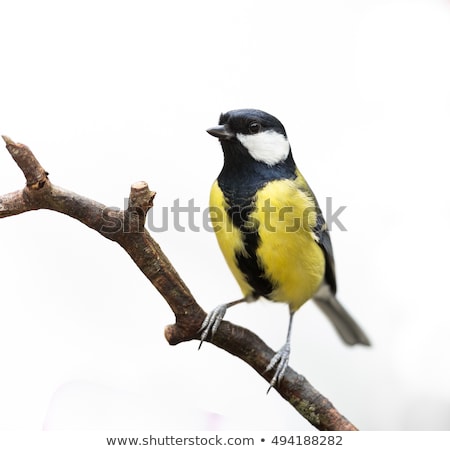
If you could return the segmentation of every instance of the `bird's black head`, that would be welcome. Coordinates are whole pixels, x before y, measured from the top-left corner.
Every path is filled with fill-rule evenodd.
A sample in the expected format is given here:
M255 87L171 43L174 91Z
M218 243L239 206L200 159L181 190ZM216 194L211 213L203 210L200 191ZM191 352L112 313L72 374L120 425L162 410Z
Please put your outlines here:
M230 131L234 132L234 136L238 133L246 135L252 135L267 131L272 131L281 134L286 137L286 132L281 122L275 117L263 111L254 109L240 109L236 110L232 110L226 113L222 113L219 120L219 127L223 126ZM214 136L214 128L207 131Z
M242 156L243 158L248 157L259 162L272 166L284 161L290 153L290 147L285 130L281 122L273 116L265 112L254 109L241 109L230 111L221 115L219 121L219 125L206 131L220 140L225 154L225 158L230 157L234 159Z

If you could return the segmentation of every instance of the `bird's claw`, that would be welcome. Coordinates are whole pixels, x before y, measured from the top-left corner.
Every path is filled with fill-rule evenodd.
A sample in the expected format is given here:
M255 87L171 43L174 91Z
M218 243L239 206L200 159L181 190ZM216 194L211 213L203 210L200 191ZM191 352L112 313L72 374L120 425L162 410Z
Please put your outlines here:
M270 385L267 391L267 394L273 386L274 387L280 383L283 377L288 366L290 353L290 344L286 343L273 357L268 365L265 370L265 373L275 368L275 372L270 382Z
M210 312L208 314L202 324L199 332L201 332L199 348L200 349L203 343L209 336L212 338L216 332L226 312L227 308L227 304L221 304L215 308Z

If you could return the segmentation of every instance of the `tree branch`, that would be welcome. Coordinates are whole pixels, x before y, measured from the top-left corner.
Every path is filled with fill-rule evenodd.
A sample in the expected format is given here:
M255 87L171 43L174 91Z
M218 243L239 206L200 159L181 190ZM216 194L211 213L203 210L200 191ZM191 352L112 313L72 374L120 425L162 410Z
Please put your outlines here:
M109 208L100 203L54 185L50 181L46 172L27 146L13 142L10 138L3 136L7 149L25 176L26 186L21 190L0 196L0 219L28 211L42 209L53 210L76 219L108 239L117 242L130 256L137 266L157 289L171 308L175 316L175 323L165 327L165 336L170 345L199 338L199 329L206 315L159 246L153 239L145 227L146 214L153 204L155 193L149 190L147 183L143 182L134 183L131 187L128 207L124 210ZM320 430L356 430L356 427L337 411L331 403L323 396L302 376L296 373L289 366L282 381L275 389L302 415L313 425ZM210 341L215 345L240 358L248 364L262 377L269 382L272 376L272 371L264 372L274 353L260 338L250 331L223 320L218 330Z

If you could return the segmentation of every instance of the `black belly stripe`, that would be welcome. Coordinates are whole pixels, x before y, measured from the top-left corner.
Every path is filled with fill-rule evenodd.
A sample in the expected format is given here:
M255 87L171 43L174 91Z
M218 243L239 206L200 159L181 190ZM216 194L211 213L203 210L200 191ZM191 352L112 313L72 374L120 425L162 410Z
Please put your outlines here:
M253 199L242 199L239 205L234 204L232 207L228 208L227 213L235 227L239 228L241 232L245 251L241 252L235 254L237 265L240 270L245 276L248 283L253 288L255 297L262 296L267 297L274 290L274 286L266 276L263 269L258 262L256 252L259 246L260 238L258 231L258 225L249 220L249 216L254 209Z
M266 276L263 270L258 263L256 252L260 241L260 237L257 231L254 231L245 233L244 238L244 243L246 254L238 253L236 257L237 264L240 270L245 276L249 285L253 288L255 297L259 296L263 296L267 297L274 290L274 286Z

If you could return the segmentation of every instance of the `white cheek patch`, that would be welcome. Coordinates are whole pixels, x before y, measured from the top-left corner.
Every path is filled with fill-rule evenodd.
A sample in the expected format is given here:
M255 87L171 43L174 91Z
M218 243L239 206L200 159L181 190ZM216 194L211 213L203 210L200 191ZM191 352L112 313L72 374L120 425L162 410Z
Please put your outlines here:
M272 166L286 159L289 153L290 147L289 143L285 136L279 133L272 131L265 131L251 135L247 135L239 133L236 135L238 139L248 150L250 154L255 160L260 161Z

